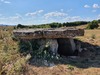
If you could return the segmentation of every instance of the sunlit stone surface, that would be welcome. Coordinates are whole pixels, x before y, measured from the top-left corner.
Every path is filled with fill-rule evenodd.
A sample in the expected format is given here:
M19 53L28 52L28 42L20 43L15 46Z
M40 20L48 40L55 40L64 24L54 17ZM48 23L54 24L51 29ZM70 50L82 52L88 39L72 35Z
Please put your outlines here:
M14 30L13 32L14 36L18 38L19 39L34 40L38 39L37 40L37 42L39 46L39 50L43 50L44 48L48 47L48 50L52 52L53 55L57 54L58 52L58 54L67 56L70 55L74 55L72 54L76 51L74 50L78 50L79 52L81 51L81 47L80 43L76 43L73 38L73 37L78 36L84 36L84 29L68 28L52 28L48 29L22 29Z

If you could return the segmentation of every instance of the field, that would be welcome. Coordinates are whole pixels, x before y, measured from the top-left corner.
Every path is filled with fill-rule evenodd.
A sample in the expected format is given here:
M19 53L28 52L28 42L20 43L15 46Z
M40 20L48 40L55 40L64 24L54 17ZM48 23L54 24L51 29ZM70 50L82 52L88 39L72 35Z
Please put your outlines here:
M78 39L83 42L87 42L87 43L92 45L94 47L92 48L87 48L90 49L85 52L80 53L80 57L69 57L65 58L65 57L59 59L61 60L57 61L53 61L56 63L50 62L50 64L49 62L50 66L46 66L47 63L43 64L42 63L42 60L36 60L33 62L32 63L34 64L28 64L29 62L30 55L24 56L23 57L19 51L19 41L15 41L12 39L13 35L12 33L13 29L13 27L12 26L8 27L10 26L1 26L0 29L0 75L100 75L100 31L99 29L91 30L85 30L85 35L81 37L75 37ZM43 62L47 62L45 61L43 61ZM80 28L79 26L78 28ZM84 26L83 27L84 29Z
M80 58L75 57L77 58L72 57L74 58L66 58L61 60L63 61L59 63L61 64L56 64L55 66L51 67L43 67L39 66L41 67L37 67L34 65L33 65L29 67L33 70L29 72L32 73L30 72L34 71L33 73L37 74L38 75L48 75L46 74L51 75L100 75L100 60L99 62L100 58L100 48L93 49L93 50L91 48L89 49L93 51L88 52L90 51L89 50L86 52L84 53L86 54L82 53L84 55ZM95 45L99 47L100 45L100 30L85 30L85 35L81 37L75 37L84 42L86 42L94 46L95 46ZM94 35L94 39L93 37ZM67 61L64 61L65 60Z
M100 30L99 29L95 29L93 30L85 30L85 32L84 36L80 37L78 37L80 40L90 43L94 45L99 45L100 47ZM92 39L93 38L95 39Z

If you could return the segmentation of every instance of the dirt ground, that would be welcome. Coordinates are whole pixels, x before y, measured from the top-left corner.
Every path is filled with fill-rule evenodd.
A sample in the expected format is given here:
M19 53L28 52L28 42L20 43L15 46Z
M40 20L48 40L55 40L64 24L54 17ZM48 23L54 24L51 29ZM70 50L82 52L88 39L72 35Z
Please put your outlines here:
M76 37L80 40L86 42L92 45L94 47L88 48L86 49L89 49L85 52L80 53L80 55L75 57L66 57L62 58L59 62L58 60L58 63L53 63L53 66L49 66L49 67L42 65L36 66L38 65L32 64L34 65L29 65L27 66L28 70L26 74L27 75L100 75L100 30L85 30L85 35L82 37ZM32 62L35 63L37 62ZM39 64L41 64L40 62Z

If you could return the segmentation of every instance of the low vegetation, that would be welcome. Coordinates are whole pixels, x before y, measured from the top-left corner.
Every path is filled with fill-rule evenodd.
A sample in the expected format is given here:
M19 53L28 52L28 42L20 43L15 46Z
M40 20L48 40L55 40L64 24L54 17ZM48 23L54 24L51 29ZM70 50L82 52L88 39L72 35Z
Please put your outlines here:
M87 27L87 29L97 29L99 27L98 23L99 22L95 20L91 22L90 22Z
M20 75L24 73L25 71L25 67L24 67L27 61L26 57L21 56L18 50L19 49L18 46L18 42L13 41L11 35L12 37L12 33L13 27L7 26L1 26L0 29L0 75Z
M59 23L56 22L47 24L33 25L26 25L18 24L15 28L14 26L15 29L24 28L53 28L66 27L75 27L88 24L89 25L85 28L88 29L94 29L99 27L98 23L100 23L100 20L96 20L92 21L91 22L89 21L79 21L73 22Z
M13 36L13 32L12 34L13 29L16 29L16 27L10 26L1 26L0 29L0 75L48 75L46 74L51 75L100 75L100 41L100 31L99 29L89 30L85 30L85 35L82 37L78 37L76 38L82 41L86 42L96 47L97 48L88 48L89 51L86 51L85 55L82 55L85 53L79 54L81 55L80 59L79 57L59 57L59 60L57 57L52 59L49 59L53 56L48 56L48 52L47 54L45 54L47 49L44 49L43 54L38 54L39 53L38 51L34 52L31 55L31 50L35 49L35 51L38 47L38 46L33 44L33 45L30 44L30 40L28 43L21 44L24 43L18 40L14 37ZM52 27L52 28L65 26L69 24L70 25L69 23L62 24L64 25L58 23L53 23L49 25L44 24L44 25L41 25L37 28L41 27L43 28L45 27L43 26L48 26L44 28L46 28ZM87 24L91 22L87 22L83 22L81 25L84 27ZM24 26L19 24L17 27L18 28L25 28ZM28 26L28 28L35 28L38 26ZM76 22L75 26L78 25L80 25L80 23ZM53 60L49 62L45 60L47 60L47 59ZM38 56L36 59L35 57L36 53ZM30 57L31 58L34 57L34 59L31 59L31 63L30 61ZM44 57L44 60L39 58ZM49 63L49 66L47 66L47 63ZM100 23L100 20L97 21ZM73 23L72 21L71 26ZM82 24L84 23L84 25ZM52 25L54 24L54 26ZM80 28L82 28L81 26ZM57 25L58 24L60 25ZM26 27L27 29L27 26Z
M70 27L77 26L84 25L90 22L82 21L78 21L76 22L72 22L60 23L55 23L57 22L47 24L35 25L30 25L32 26L26 25L24 25L18 24L17 27L14 27L18 29L19 28L53 28L66 27Z

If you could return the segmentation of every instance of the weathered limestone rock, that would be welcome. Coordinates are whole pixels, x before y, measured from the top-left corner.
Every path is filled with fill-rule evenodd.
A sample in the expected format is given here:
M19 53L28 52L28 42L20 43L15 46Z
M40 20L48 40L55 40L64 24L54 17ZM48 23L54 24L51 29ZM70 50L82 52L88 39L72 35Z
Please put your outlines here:
M69 39L71 46L72 49L71 50L75 51L76 50L76 46L74 40L71 38L69 38Z
M39 46L39 50L43 50L45 48L46 44L46 40L44 39L39 39L38 38L37 43Z
M50 39L49 41L50 51L54 52L53 53L53 55L57 54L58 47L58 43L56 39Z
M53 56L54 55L58 54L67 56L70 55L74 55L72 54L76 51L74 50L78 50L80 53L81 47L81 46L79 42L75 42L73 38L65 38L67 39L61 38L63 39L39 39L35 42L37 42L39 46L39 50L43 50L43 49L48 47L48 49L51 53L52 51Z
M80 53L82 51L81 44L81 42L77 40L74 40L76 47L76 51L77 49Z
M53 29L55 28L51 28L49 29L25 29L21 30L23 29L18 30L14 30L13 32L14 36L22 39L34 39L47 38L47 39L52 38L66 38L78 36L83 36L84 34L84 30L82 29L68 28L57 28Z
M81 44L82 43L78 42L76 44L76 48L80 53L82 51Z
M37 41L40 47L39 46L39 50L43 50L45 47L49 47L49 52L50 50L53 54L57 54L58 47L58 43L56 39L40 39Z
M49 51L51 51L53 55L57 54L57 53L61 55L69 56L70 55L74 55L72 54L76 51L74 50L79 50L77 51L81 52L81 47L80 43L74 41L73 38L73 37L78 36L83 36L84 34L84 29L68 28L55 28L45 29L41 28L43 29L28 29L14 30L13 32L14 36L20 39L32 40L36 40L36 42L37 42L39 46L39 50L42 50L47 47L49 48Z

